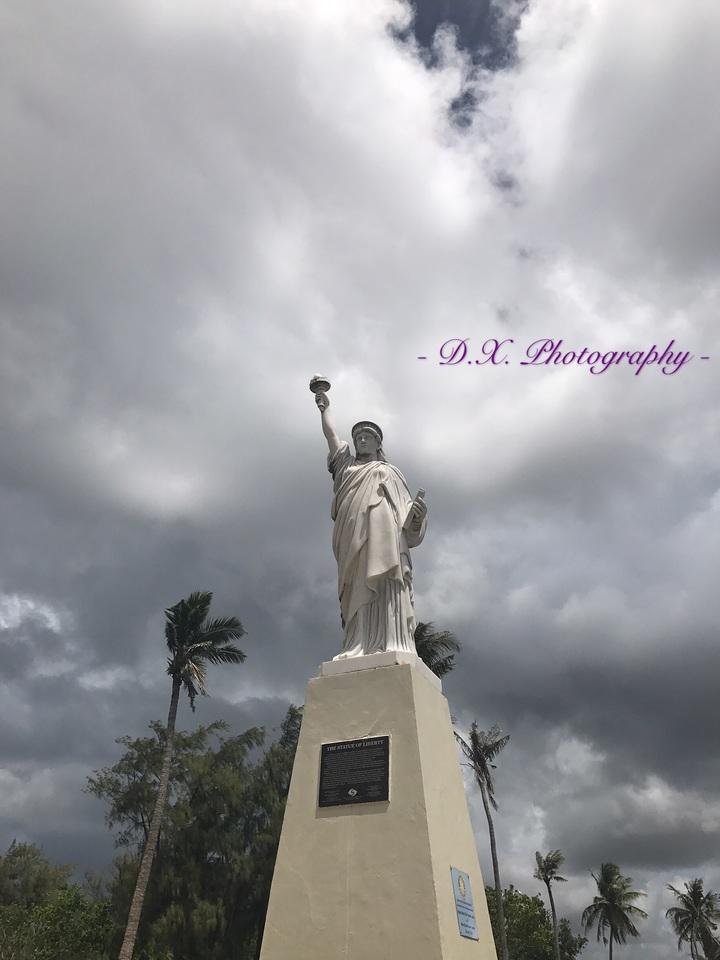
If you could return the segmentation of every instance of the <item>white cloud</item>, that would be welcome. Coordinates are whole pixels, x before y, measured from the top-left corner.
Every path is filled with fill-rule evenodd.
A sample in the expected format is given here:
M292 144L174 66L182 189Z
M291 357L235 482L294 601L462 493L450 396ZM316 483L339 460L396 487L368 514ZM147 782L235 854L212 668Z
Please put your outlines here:
M59 612L48 604L30 596L4 593L0 595L0 630L15 630L27 620L35 621L57 634L61 628L61 620Z

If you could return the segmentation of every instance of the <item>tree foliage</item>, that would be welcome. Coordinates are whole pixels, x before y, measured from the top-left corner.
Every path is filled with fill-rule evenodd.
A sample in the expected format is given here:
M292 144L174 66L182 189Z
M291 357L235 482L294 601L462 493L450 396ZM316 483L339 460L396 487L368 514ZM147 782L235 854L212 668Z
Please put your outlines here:
M0 906L8 906L31 907L44 902L52 895L67 887L72 868L68 866L55 866L47 859L41 848L33 844L17 843L14 839L5 854L0 856Z
M550 915L539 895L528 896L511 885L503 891L503 910L508 950L510 960L554 960L553 929ZM574 936L567 920L563 918L559 922L559 944L561 960L576 960L587 941L583 936ZM500 952L500 940L497 907L493 887L486 887L487 902L497 951Z
M79 885L68 882L73 869L68 865L53 865L37 845L12 842L6 854L0 857L0 960L104 960L104 951L110 927L110 906L108 902L94 900Z
M138 934L137 953L139 960L201 957L205 960L252 960L258 952L302 712L291 706L282 724L279 738L262 753L263 731L254 727L237 736L228 736L226 724L219 722L197 728L193 733L177 732L169 783L168 802ZM116 765L96 773L88 782L88 790L108 803L107 819L117 832L117 841L126 851L116 862L111 891L113 917L122 919L127 913L146 825L162 761L165 731L161 723L153 723L151 737L120 739L126 751ZM111 949L116 952L122 933L122 923L117 921L111 937Z

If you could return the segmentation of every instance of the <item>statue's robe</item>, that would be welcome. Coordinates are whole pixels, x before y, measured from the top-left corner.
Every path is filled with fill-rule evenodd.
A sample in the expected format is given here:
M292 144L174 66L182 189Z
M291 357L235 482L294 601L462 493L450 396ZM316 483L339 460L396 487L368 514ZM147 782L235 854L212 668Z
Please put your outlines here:
M341 658L392 650L415 651L414 641L415 619L413 605L410 548L420 543L424 537L426 525L425 518L419 529L406 524L413 499L402 473L395 467L383 461L358 462L351 454L347 443L343 442L334 456L328 458L328 467L334 480L334 496L331 513L334 522L333 547L338 566L338 587L344 636Z

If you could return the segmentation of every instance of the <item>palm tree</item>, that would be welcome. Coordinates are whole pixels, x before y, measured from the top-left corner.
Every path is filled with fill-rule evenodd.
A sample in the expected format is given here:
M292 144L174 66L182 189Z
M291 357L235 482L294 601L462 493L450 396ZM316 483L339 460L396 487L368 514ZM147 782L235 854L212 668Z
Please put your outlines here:
M432 622L419 622L415 630L414 638L417 654L436 676L442 677L455 667L455 654L461 650L461 643L451 631L436 631Z
M629 936L638 937L639 932L632 921L632 917L647 918L647 913L634 905L634 901L646 894L630 889L631 878L622 876L617 865L610 863L602 863L599 876L592 875L598 886L598 895L593 898L593 903L584 910L582 918L586 934L592 926L597 924L597 937L598 941L602 938L604 944L609 943L609 960L613 959L613 943L624 944Z
M167 796L178 702L181 688L185 688L193 710L197 695L206 695L206 664L242 663L246 655L232 642L243 636L245 632L241 622L235 617L208 619L212 592L194 592L188 598L165 610L165 636L169 652L167 673L172 677L171 697L167 723L163 758L155 803L137 877L122 945L118 960L132 960L136 937L151 868L158 842Z
M560 876L558 872L565 859L560 850L556 849L551 851L543 858L540 853L536 851L536 869L534 874L535 878L545 883L548 893L552 916L555 960L560 960L557 917L551 886L552 882L566 882L566 878Z
M496 846L495 832L490 808L499 809L494 794L494 784L491 772L495 767L494 760L510 739L509 735L504 735L496 724L488 731L478 730L477 723L472 722L468 743L458 734L454 734L468 763L466 765L472 768L479 787L488 823L496 896L498 925L501 945L501 960L508 960L508 952L503 903L502 891Z
M703 878L697 878L685 883L685 892L681 892L671 885L667 888L674 893L680 904L666 910L666 917L670 920L673 930L678 936L678 950L682 949L683 942L688 942L692 959L699 960L703 956L698 951L699 944L707 960L720 956L720 945L714 934L720 919L720 894L711 891L703 892Z

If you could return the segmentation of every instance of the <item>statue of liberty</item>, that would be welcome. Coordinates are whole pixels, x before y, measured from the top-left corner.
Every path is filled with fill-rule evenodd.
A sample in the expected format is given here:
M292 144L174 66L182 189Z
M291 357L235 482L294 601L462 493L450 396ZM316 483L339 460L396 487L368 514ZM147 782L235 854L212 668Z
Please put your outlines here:
M328 468L333 478L334 493L331 514L334 521L333 550L338 566L338 588L344 637L342 652L333 659L342 659L393 650L415 652L414 637L415 626L410 549L420 544L425 536L427 509L422 488L413 499L402 472L386 461L382 446L383 436L380 426L367 420L354 424L351 433L356 453L351 453L348 443L338 438L329 416L328 381L316 376L310 383L321 415L322 429L329 446Z

